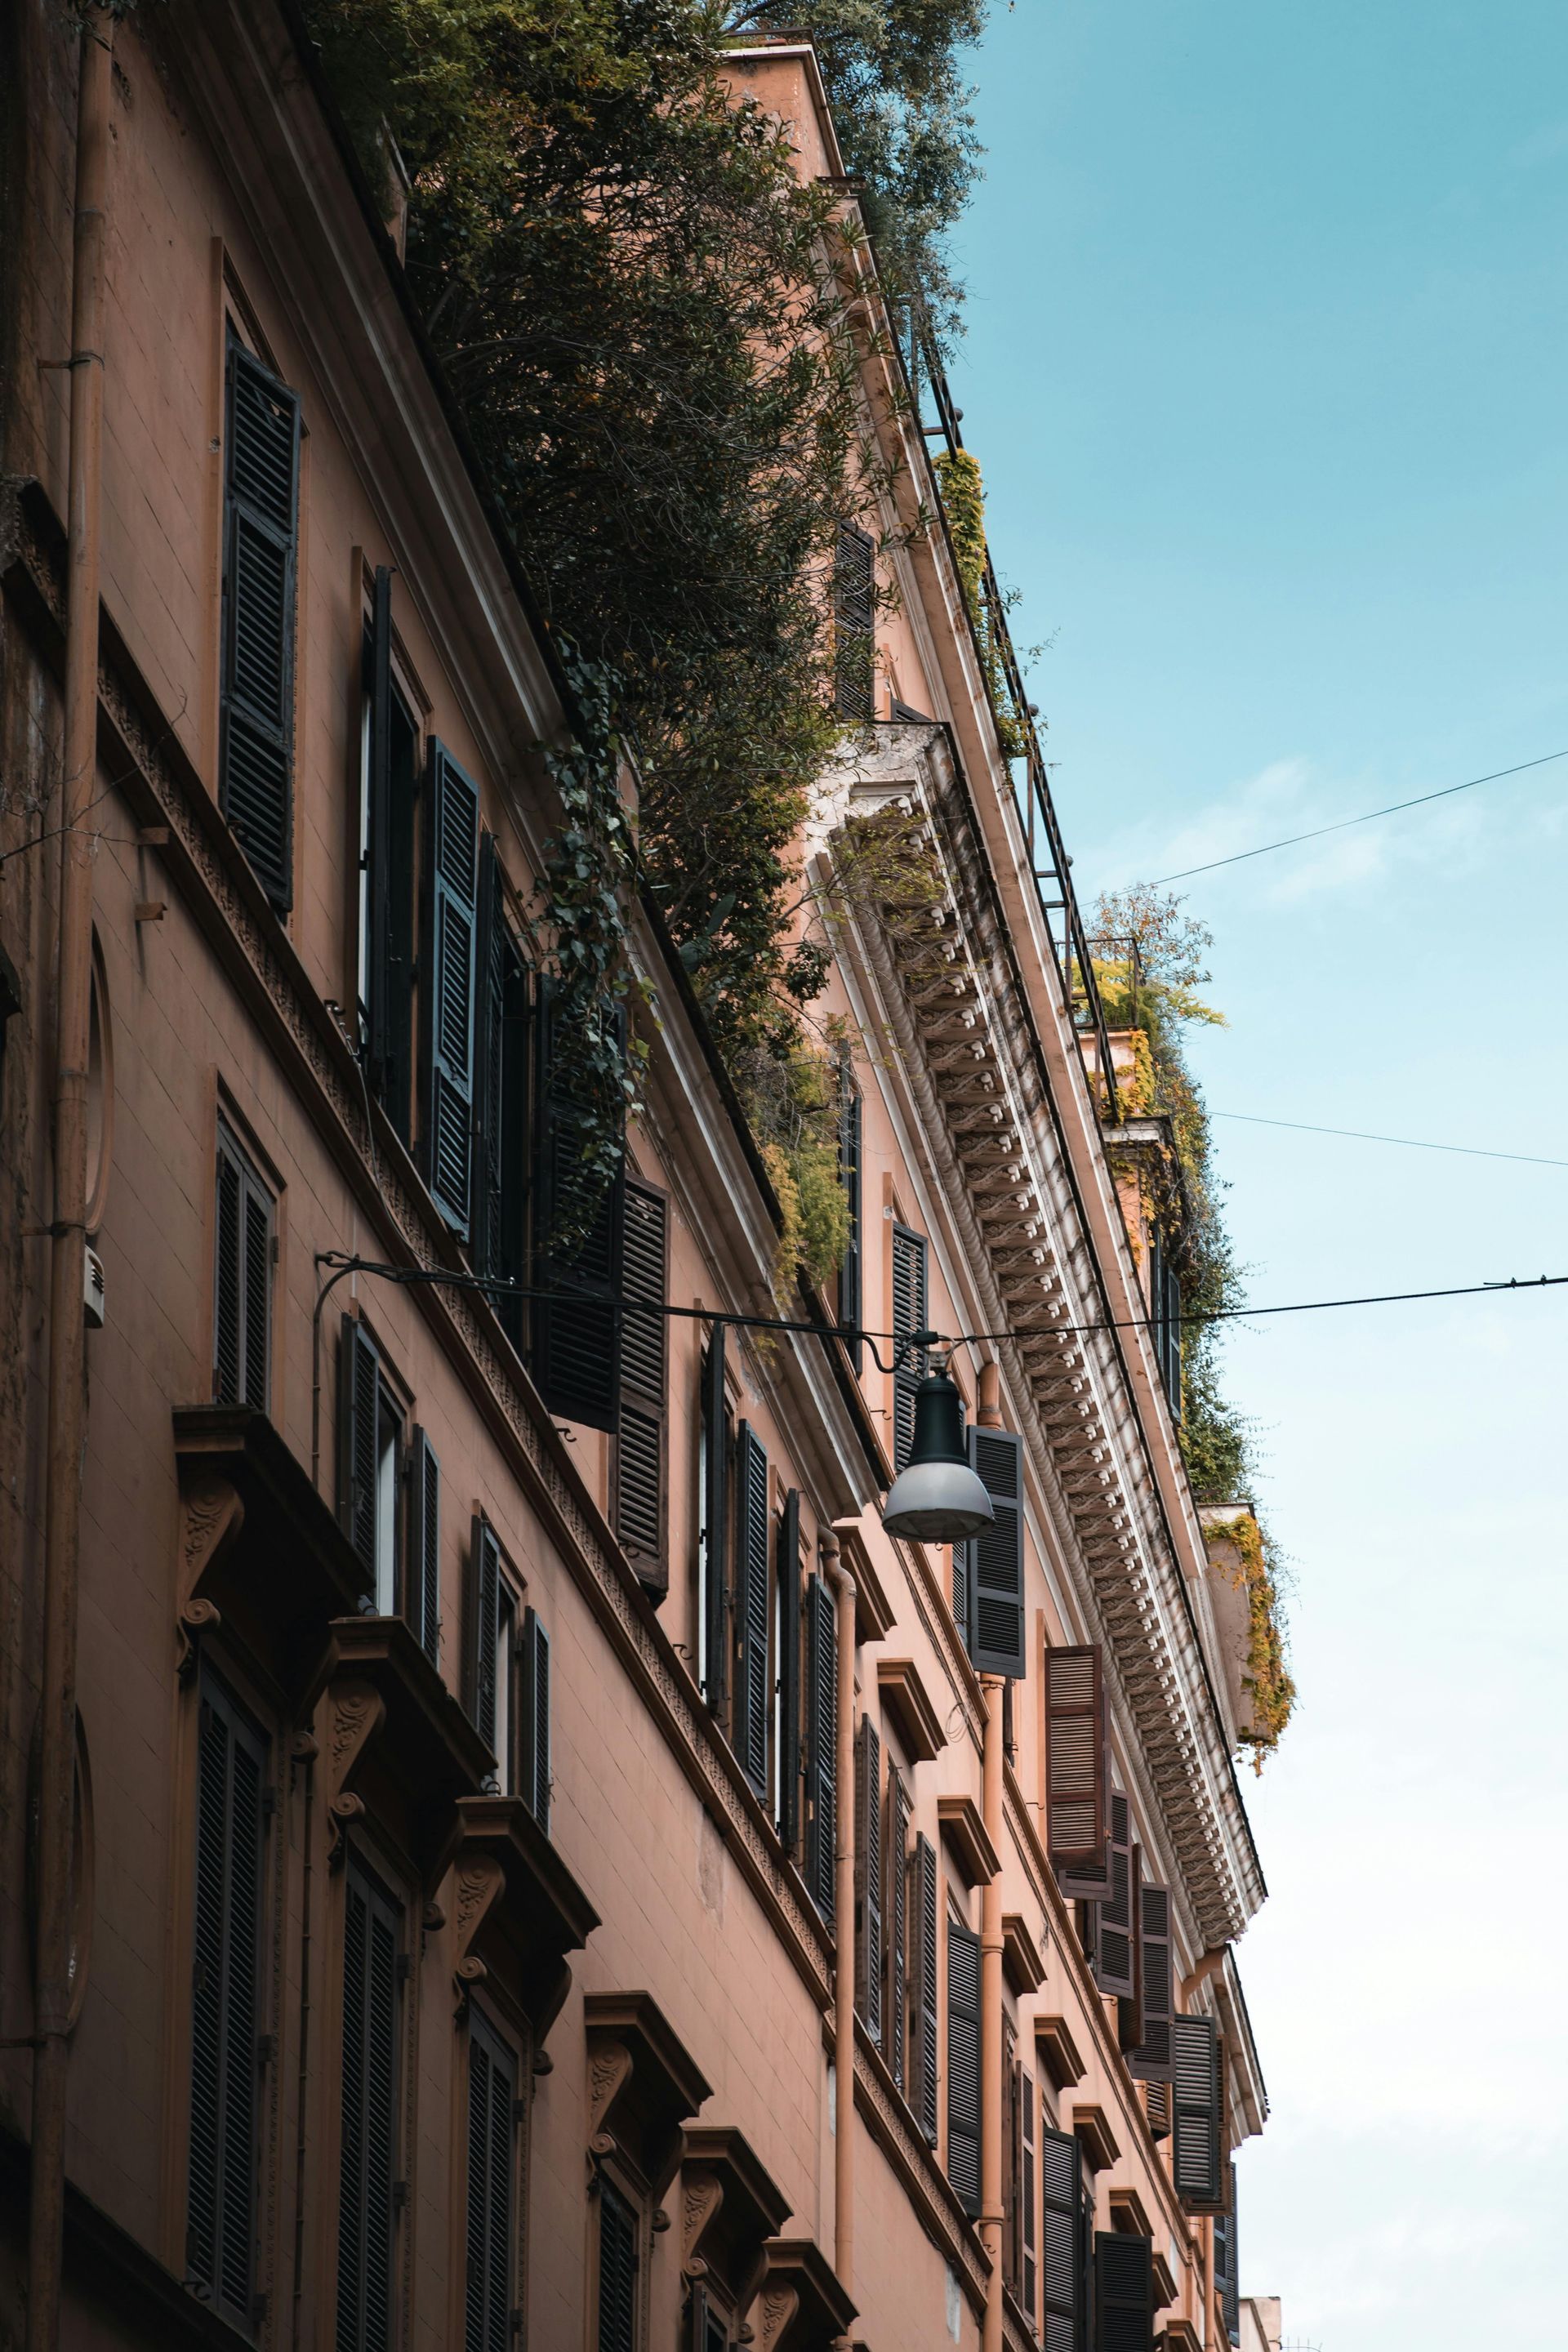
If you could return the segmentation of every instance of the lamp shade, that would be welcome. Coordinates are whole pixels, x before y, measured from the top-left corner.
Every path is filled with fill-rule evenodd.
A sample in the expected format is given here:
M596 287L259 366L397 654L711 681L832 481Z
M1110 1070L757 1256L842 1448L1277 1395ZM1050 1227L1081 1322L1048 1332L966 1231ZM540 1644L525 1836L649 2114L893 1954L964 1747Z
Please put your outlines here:
M963 1400L955 1385L943 1371L922 1378L915 1394L913 1434L910 1460L890 1488L882 1513L883 1528L892 1537L928 1543L957 1543L971 1538L994 1520L991 1498L966 1458Z

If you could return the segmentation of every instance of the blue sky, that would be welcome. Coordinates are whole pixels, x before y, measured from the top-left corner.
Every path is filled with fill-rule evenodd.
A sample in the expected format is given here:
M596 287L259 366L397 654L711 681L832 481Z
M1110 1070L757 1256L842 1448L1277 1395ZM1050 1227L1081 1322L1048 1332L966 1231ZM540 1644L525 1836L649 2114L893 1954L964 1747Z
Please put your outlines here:
M1021 596L1017 637L1052 642L1035 670L1060 806L1084 896L1568 746L1568 12L1558 0L1335 0L1310 11L1207 0L997 0L975 74L987 173L958 244L972 298L953 384L986 479L994 556ZM1285 2297L1286 2335L1330 2352L1447 2351L1556 2339L1568 2155L1563 1829L1568 1769L1563 1404L1568 1292L1270 1319L1233 1339L1232 1384L1260 1423L1269 1515L1294 1562L1293 1645L1302 1706L1283 1753L1248 1790L1273 1895L1239 1954L1274 2104L1270 2129L1241 2159L1243 2288ZM1195 1048L1215 1108L1568 1159L1561 951L1568 863L1568 761L1399 818L1191 882L1188 903L1215 931L1213 992L1231 1022ZM1260 1302L1568 1272L1568 1172L1218 1124L1233 1227Z

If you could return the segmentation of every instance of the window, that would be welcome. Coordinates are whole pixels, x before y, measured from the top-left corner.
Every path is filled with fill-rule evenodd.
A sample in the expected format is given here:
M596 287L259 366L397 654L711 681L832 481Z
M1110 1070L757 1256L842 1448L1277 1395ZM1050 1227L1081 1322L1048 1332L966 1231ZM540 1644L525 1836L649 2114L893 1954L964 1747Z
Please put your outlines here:
M639 2352L640 2340L638 2282L641 2225L637 2210L607 2176L601 2175L598 2190L597 2352Z
M536 1303L531 1316L530 1370L548 1408L565 1420L615 1433L620 1405L622 1321L613 1304L622 1295L625 1197L625 1151L608 1175L584 1155L584 1074L577 1043L563 1020L558 986L542 975L537 984L534 1031L534 1118L532 1287L573 1295L558 1303ZM594 1010L602 1030L596 1043L626 1054L625 1007L606 1002Z
M1147 1880L1142 1885L1139 1903L1139 1930L1142 1952L1142 2042L1128 2052L1128 2067L1133 2076L1154 2084L1169 2084L1171 2078L1171 2022L1173 2011L1173 1991L1169 1890Z
M1023 1440L1015 1433L970 1425L966 1434L970 1462L993 1501L994 1522L968 1543L953 1547L954 1615L978 1673L1018 1678L1024 1675L1024 1564Z
M874 720L875 543L868 534L849 521L839 524L834 575L835 672L837 715L855 723L868 725Z
M421 878L421 980L419 1003L423 1082L420 1159L430 1196L460 1240L470 1234L475 1063L475 1003L480 803L477 785L441 743L432 739L428 751Z
M1182 1289L1170 1243L1157 1225L1151 1228L1149 1251L1152 1335L1160 1372L1173 1418L1180 1423L1182 1409L1183 1350Z
M513 2332L512 2248L515 2226L515 2157L518 2066L515 2053L472 2007L468 2023L468 2105L464 2352L509 2352Z
M862 1102L860 1095L845 1085L841 1098L839 1139L839 1173L847 1210L847 1237L839 1276L839 1321L846 1326L858 1326L863 1311L862 1255ZM858 1339L848 1342L851 1360L858 1370L862 1360L863 1344Z
M1239 2303L1236 2189L1236 2167L1233 2160L1226 2168L1227 2210L1214 2216L1214 2285L1221 2305L1227 2339L1232 2346L1239 2345Z
M938 2137L937 1982L939 1898L937 1854L930 1841L921 1832L916 1837L910 1875L910 1973L909 2100L924 2137L934 2149Z
M439 1664L440 1623L440 1480L438 1461L424 1430L415 1427L409 1451L409 1480L404 1615L432 1664Z
M361 1561L365 1577L365 1594L378 1614L393 1614L399 1607L400 1473L403 1462L404 1406L388 1381L378 1350L362 1321L349 1314L343 1319L340 1352L339 1410L339 1517Z
M247 1403L265 1412L268 1407L271 1301L274 1247L274 1203L272 1196L225 1121L218 1125L213 1395L217 1403Z
M1098 2231L1094 2239L1096 2344L1107 2352L1153 2352L1154 2297L1152 2242L1145 2236Z
M980 2212L980 2136L981 2116L979 1938L962 1920L949 1913L947 1942L947 2177L965 2212L974 2219Z
M825 1580L817 1574L807 1583L805 1607L806 1690L805 1873L807 1888L822 1918L831 1928L836 1915L835 1848L837 1808L837 1631L834 1601Z
M419 747L418 726L393 675L391 570L382 566L375 572L372 616L363 648L359 850L358 1010L367 1081L405 1146L411 1141L413 1095L416 852Z
M779 1525L773 1594L774 1616L773 1654L776 1664L774 1692L775 1822L785 1851L795 1857L799 1851L802 1806L802 1597L800 1495L793 1489L786 1494Z
M197 1756L192 2075L186 2250L187 2276L226 2316L247 2330L253 2323L260 2090L261 1948L268 1750L264 1734L217 1678L204 1665L201 1677Z
M736 1635L735 1682L731 1739L736 1758L755 1794L765 1802L770 1795L769 1748L770 1695L770 1535L768 1461L766 1452L749 1423L742 1421L737 1431L734 1461L735 1513L733 1534L734 1591L733 1611Z
M665 1528L667 1321L662 1310L666 1301L668 1202L663 1193L628 1177L626 1186L622 1293L631 1310L622 1318L619 1409L614 1485L616 1529L624 1549L646 1588L661 1596L668 1587ZM660 1312L635 1312L638 1302Z
M861 1718L855 1748L856 1862L856 2006L871 2041L882 2048L884 2040L884 1885L881 1840L883 1814L881 1746L877 1727L868 1716Z
M716 2298L710 2285L700 2281L694 2281L691 2286L687 2315L687 2330L682 2339L683 2352L728 2352L732 2341L731 2320Z
M1020 2209L1020 2299L1031 2326L1037 2326L1037 2211L1036 2142L1036 2084L1033 2077L1020 2063L1016 2075L1019 2152L1017 2185Z
M928 1245L926 1237L897 1223L892 1227L892 1327L897 1363L894 1378L894 1473L901 1472L909 1461L913 1439L915 1394L927 1368L926 1350L900 1349L900 1343L928 1328Z
M730 1520L729 1479L731 1427L725 1373L725 1328L721 1323L713 1328L701 1372L699 1464L699 1537L698 1678L710 1709L721 1723L726 1719L728 1694Z
M1100 1991L1125 2004L1135 2004L1138 1989L1138 1898L1140 1888L1138 1850L1132 1843L1129 1802L1122 1791L1112 1791L1110 1807L1110 1892L1095 1905L1092 1933L1094 1974ZM1132 2037L1133 2047L1142 2039L1141 2024Z
M527 1276L526 1231L531 1007L528 970L506 909L507 890L496 841L485 833L480 845L477 982L475 1097L476 1158L473 1191L473 1260L477 1269L504 1281L521 1283ZM498 1315L520 1352L525 1327L524 1301L504 1295L496 1301Z
M1080 2179L1080 2151L1075 2137L1044 2126L1039 2133L1042 2215L1042 2279L1044 2315L1044 2352L1081 2352L1087 2322L1087 2299L1083 2255L1083 2194Z
M398 2181L398 2053L402 1931L401 1906L355 1854L348 1863L344 1885L341 2145L335 2344L338 2352L386 2352L392 2342Z
M902 2093L909 2088L908 1948L910 1911L910 1856L908 1852L910 1806L906 1785L896 1765L889 1759L887 1779L883 1917L886 1976L883 2048L896 2087Z
M287 913L292 902L292 794L295 618L300 431L299 398L256 359L230 331L227 352L219 773L219 803L261 887L278 913Z
M1045 1654L1047 1786L1047 1837L1050 1857L1063 1893L1073 1898L1093 1901L1110 1893L1108 1855L1107 1732L1100 1646L1048 1647Z
M1177 2192L1188 2205L1209 2209L1219 2203L1224 2187L1221 2155L1221 2076L1217 2031L1212 2017L1176 2015L1171 2023L1173 2088L1173 2177Z
M534 1608L525 1605L506 1570L496 1534L481 1512L473 1518L468 1569L464 1691L469 1716L496 1759L495 1788L499 1793L520 1797L545 1833L549 1831L551 1784L550 1672L548 1635Z

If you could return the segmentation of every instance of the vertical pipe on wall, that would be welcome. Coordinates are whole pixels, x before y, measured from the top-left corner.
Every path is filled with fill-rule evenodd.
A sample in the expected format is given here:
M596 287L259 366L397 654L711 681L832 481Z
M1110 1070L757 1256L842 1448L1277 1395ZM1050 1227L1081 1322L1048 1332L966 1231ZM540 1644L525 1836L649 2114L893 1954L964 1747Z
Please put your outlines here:
M854 1707L856 1587L841 1563L837 1538L825 1530L818 1538L823 1570L835 1598L837 1614L837 1680L836 1735L837 1780L835 1849L835 2059L836 2079L835 2188L835 2273L847 2296L854 2294L855 1877L855 1745Z
M1002 1890L999 1875L986 1882L982 1892L981 1975L981 2201L980 2233L990 2260L983 2337L984 2352L1002 2352L1004 2338L1003 2303L1003 1964ZM1003 1848L1003 1679L987 1675L981 1680L985 1700L983 1765L983 1819L987 1835L998 1853Z
M98 688L103 385L105 209L111 91L112 19L96 5L87 15L80 35L70 361L68 523L59 924L53 1091L54 1219L52 1235L37 1831L35 2048L31 2126L27 2352L57 2352L61 2299L68 2040L71 2023L72 1871L81 1467L85 1430L84 1286L88 1178L87 1104L91 965L92 868L85 822L95 797Z

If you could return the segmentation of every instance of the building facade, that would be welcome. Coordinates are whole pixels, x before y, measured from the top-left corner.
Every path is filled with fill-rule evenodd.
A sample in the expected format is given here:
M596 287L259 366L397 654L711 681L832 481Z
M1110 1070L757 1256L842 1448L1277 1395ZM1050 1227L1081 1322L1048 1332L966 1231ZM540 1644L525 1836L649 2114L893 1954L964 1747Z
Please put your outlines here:
M0 1749L0 2311L28 2345L565 2347L1192 2347L1237 2340L1231 2153L1267 2109L1232 1948L1265 1891L1234 1769L1243 1696L1235 1632L1176 1444L1175 1324L1143 1210L1043 767L998 731L994 667L945 530L925 423L957 436L944 388L890 333L866 337L866 510L846 520L837 626L867 698L803 843L843 1034L843 1173L852 1225L838 1291L776 1296L780 1202L654 906L631 910L647 1081L618 1180L574 1223L582 1130L534 898L557 814L553 769L583 727L401 282L395 194L366 189L286 0L177 0L70 34L41 0L6 18L0 990L4 1736ZM994 1524L956 1550L892 1541L879 1506L910 1454L919 1372L950 1347ZM811 50L784 39L733 57L734 78L793 125L803 172L843 177ZM900 911L846 881L866 845L921 884Z

